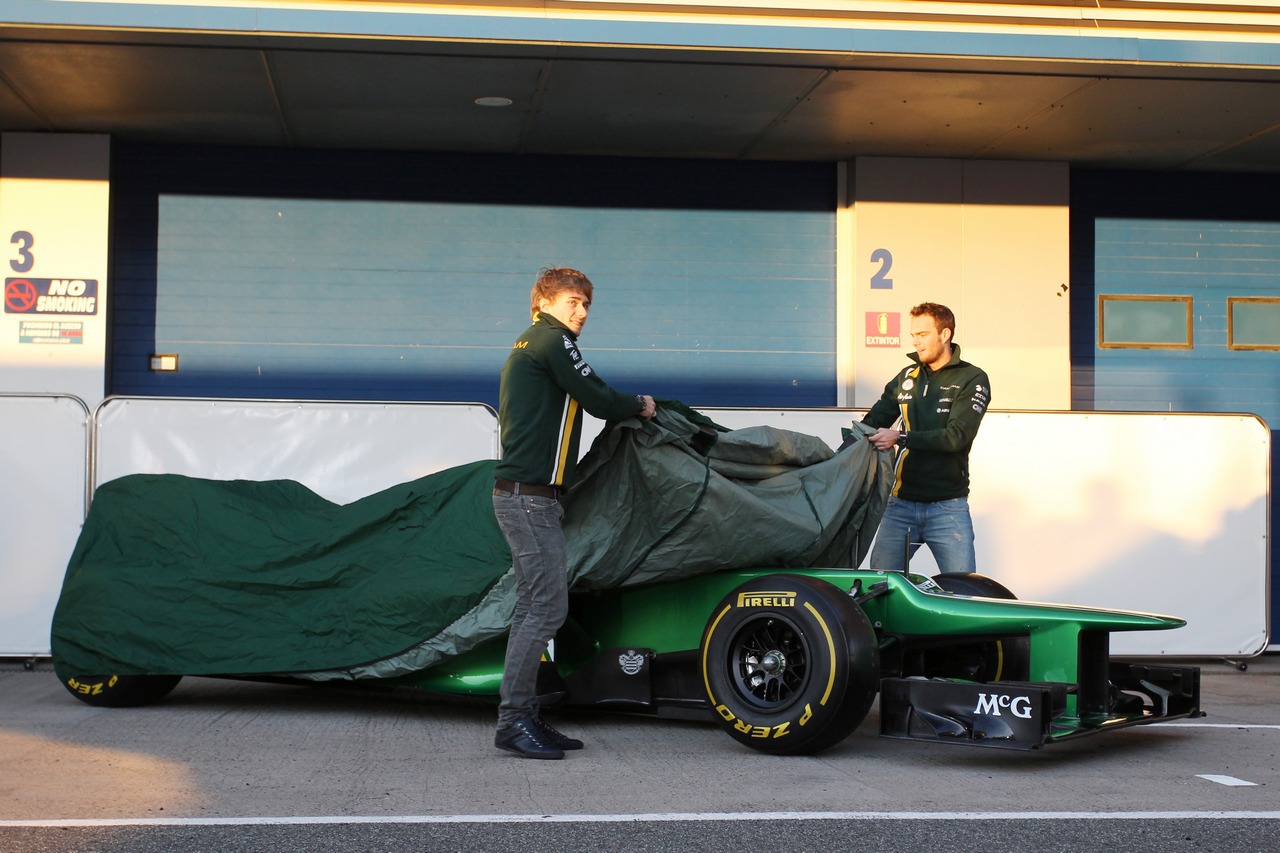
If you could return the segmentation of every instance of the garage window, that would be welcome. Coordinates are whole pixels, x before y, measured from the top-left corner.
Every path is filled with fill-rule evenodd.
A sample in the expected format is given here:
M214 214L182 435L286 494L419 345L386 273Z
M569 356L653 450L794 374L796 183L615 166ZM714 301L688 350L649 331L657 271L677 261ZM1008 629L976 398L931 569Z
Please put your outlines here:
M1280 297L1229 297L1227 310L1228 320L1228 350L1265 350L1280 351Z
M1137 295L1101 295L1099 299L1098 331L1100 349L1134 348L1139 349L1191 349L1194 345L1192 321L1192 296Z

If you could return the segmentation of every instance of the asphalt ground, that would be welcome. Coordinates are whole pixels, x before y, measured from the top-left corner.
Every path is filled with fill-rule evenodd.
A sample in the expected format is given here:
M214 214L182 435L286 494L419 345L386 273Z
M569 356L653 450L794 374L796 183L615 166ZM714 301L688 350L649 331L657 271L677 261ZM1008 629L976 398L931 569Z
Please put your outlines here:
M188 677L157 706L96 710L65 692L47 662L0 661L0 851L399 851L403 850L814 851L1276 851L1280 845L1280 655L1252 659L1244 672L1225 662L1201 661L1203 718L1125 729L1024 753L879 738L876 709L849 739L816 757L772 757L746 750L710 724L601 713L548 714L559 729L587 740L587 748L558 762L520 760L492 748L492 708L447 704L421 697Z

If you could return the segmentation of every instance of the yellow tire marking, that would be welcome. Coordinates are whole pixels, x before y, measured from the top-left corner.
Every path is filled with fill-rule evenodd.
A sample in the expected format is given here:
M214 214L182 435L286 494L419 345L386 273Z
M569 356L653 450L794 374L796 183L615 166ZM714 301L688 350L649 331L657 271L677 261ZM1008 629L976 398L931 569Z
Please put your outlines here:
M715 698L710 686L708 677L707 658L711 639L719 623L728 612L732 609L732 605L727 605L716 617L707 633L704 644L702 660L702 666L704 678L704 685L708 696L714 700Z
M821 626L826 638L829 654L829 661L830 665L827 686L820 704L825 705L830 697L833 690L836 671L836 658L833 637L827 625L812 604L806 601L803 606L809 610Z

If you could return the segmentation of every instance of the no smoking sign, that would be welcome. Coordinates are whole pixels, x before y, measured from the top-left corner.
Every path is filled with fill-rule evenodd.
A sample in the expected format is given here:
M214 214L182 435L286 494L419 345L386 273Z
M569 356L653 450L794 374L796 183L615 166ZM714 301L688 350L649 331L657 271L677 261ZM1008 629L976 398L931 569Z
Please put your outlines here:
M91 315L97 313L98 280L84 279L5 278L4 307L5 313L32 314L66 314Z
M32 310L36 303L38 295L34 286L28 279L6 279L5 296L4 295L6 313L26 313Z

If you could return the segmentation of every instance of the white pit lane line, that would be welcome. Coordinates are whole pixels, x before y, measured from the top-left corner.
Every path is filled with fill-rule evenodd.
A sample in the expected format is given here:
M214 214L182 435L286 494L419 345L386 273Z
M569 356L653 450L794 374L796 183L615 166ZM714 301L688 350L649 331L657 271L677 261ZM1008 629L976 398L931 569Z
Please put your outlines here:
M1257 783L1244 780L1231 776L1215 774L1197 774L1197 777L1212 782L1226 786L1239 787L1257 786Z
M1152 727L1185 727L1208 728L1241 729L1265 729L1280 730L1280 725L1276 724L1223 723L1208 723L1181 721L1168 722L1152 724Z
M260 817L19 820L0 820L0 827L41 827L48 828L198 826L324 825L381 824L494 824L622 823L694 821L709 822L735 822L818 821L931 821L1104 820L1196 819L1201 820L1280 820L1280 811L1137 811L1133 812L831 812L665 813L602 815L452 815Z

